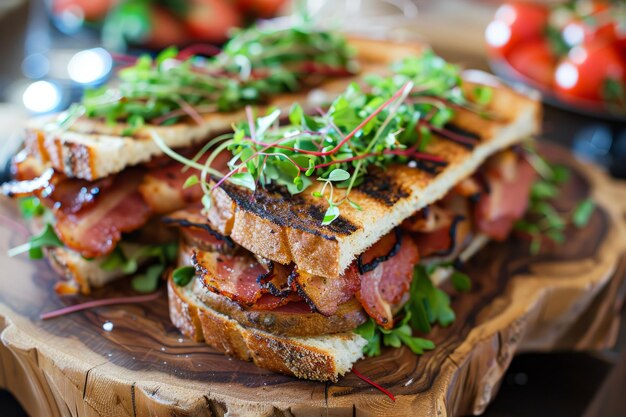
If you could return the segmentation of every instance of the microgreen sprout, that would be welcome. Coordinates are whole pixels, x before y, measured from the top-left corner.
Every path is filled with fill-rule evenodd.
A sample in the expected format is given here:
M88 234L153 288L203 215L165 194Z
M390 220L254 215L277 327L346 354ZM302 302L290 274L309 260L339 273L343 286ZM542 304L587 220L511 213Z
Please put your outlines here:
M544 159L531 147L527 146L525 155L528 161L539 175L539 179L532 185L528 213L527 217L516 222L515 228L531 237L530 250L531 254L537 254L541 250L542 242L547 239L556 243L563 243L565 239L564 231L569 224L579 228L585 227L594 211L595 205L592 199L588 198L578 203L576 207L566 212L559 211L552 202L559 196L560 187L568 181L570 176L569 169L563 165L551 164Z
M426 351L434 349L436 345L431 341L421 337L413 336L413 332L429 333L435 323L445 328L455 321L455 314L450 305L450 298L444 291L434 286L430 278L436 268L443 267L449 268L449 265L442 264L428 266L416 265L409 293L410 299L397 314L395 324L392 329L385 329L377 325L371 317L354 331L369 341L363 350L366 356L380 356L382 346L397 347L405 344L414 354L422 354ZM471 284L467 276L459 271L453 270L451 277L453 285L457 291L469 291Z
M354 211L362 208L350 196L351 191L362 183L370 168L384 169L391 164L415 161L436 169L448 164L443 157L426 151L434 133L439 137L469 147L474 146L479 139L450 128L449 124L455 115L455 107L471 103L462 95L460 68L447 63L431 51L425 51L421 56L406 59L392 66L393 74L389 76L367 76L365 86L353 83L324 110L318 109L317 114L308 114L300 105L294 104L287 114L279 109L271 109L264 115L256 115L251 107L246 107L246 120L236 125L231 136L212 143L211 153L204 164L197 158L189 159L168 148L154 129L151 135L161 150L185 165L200 172L199 177L190 179L194 184L199 182L206 194L203 203L207 211L211 206L211 191L227 182L249 189L252 193L272 183L284 187L292 194L298 194L311 187L310 194L325 201L326 210L319 222L328 226L340 216L340 209L346 202ZM210 165L219 155L227 151L233 155L228 163L228 172L219 172ZM488 93L482 92L483 100Z
M225 46L223 50L210 58L198 59L192 54L194 50L179 51L175 48L167 48L153 59L147 55L140 57L130 65L120 69L115 82L100 88L87 90L80 105L76 105L59 120L58 124L65 126L84 114L89 117L101 118L110 123L126 122L128 126L123 133L129 135L144 125L169 125L186 118L197 124L203 124L203 115L217 111L230 111L255 103L263 102L273 95L302 88L311 74L317 73L327 76L347 75L355 71L356 65L352 58L354 54L344 37L337 33L318 30L306 23L300 26L288 28L251 28L239 31Z

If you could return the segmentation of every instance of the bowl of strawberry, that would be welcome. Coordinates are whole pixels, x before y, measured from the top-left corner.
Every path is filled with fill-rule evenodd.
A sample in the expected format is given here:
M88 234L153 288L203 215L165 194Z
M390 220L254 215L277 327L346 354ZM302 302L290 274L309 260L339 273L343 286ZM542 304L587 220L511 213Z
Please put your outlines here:
M529 2L507 2L500 6L485 32L485 36L490 64L494 72L506 80L516 83L521 83L541 91L546 102L578 112L611 119L626 119L626 1L603 1L576 0L547 5Z

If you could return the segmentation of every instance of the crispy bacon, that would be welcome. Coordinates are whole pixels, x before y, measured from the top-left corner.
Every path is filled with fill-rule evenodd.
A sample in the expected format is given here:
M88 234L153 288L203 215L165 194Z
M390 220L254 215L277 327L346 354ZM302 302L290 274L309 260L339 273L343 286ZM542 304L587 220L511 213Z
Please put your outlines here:
M453 190L455 194L465 197L469 198L473 198L479 195L482 191L481 185L477 179L473 177L469 177L462 180L454 186Z
M401 233L399 229L393 230L395 231L384 236L374 245L368 250L357 258L357 264L359 274L364 274L376 268L381 263L396 255L400 248L401 242Z
M186 180L191 174L181 172L182 165L178 163L172 163L167 166L152 170L145 175L142 182L138 188L141 195L154 212L158 214L166 214L183 208L187 205L198 201L202 198L203 192L199 184L194 185L185 189L183 187Z
M454 191L451 192L435 205L431 206L429 211L438 213L437 220L433 222L433 227L425 227L411 234L411 236L418 247L421 259L431 256L442 257L448 257L456 255L463 247L469 236L472 228L469 202L468 198Z
M205 287L212 291L225 296L241 304L252 305L261 297L262 293L257 279L267 273L266 269L259 263L249 253L233 255L226 255L215 252L195 250L192 259L197 272L200 273Z
M281 311L285 308L285 312L294 311L298 311L302 314L310 313L310 309L301 299L297 294L291 294L285 297L280 297L270 294L263 294L252 307L252 310L256 310L267 311L265 310ZM300 308L291 308L293 309L286 308L292 305L303 305L304 309Z
M352 265L345 273L335 279L330 279L295 270L291 277L298 294L305 300L312 310L326 316L331 316L337 312L339 305L351 299L359 288L360 282L357 270L356 265Z
M187 188L183 188L185 182L190 175L198 173L195 171L184 170L184 166L180 162L170 160L169 164L155 166L145 175L141 185L139 187L139 191L145 200L155 213L160 214L166 214L183 208L192 203L199 201L204 194L199 184L194 185ZM222 172L226 169L229 156L228 152L221 152L211 164L212 168ZM208 154L198 160L198 163L205 164Z
M136 190L138 184L141 179L141 172L131 170L115 177L111 185L107 189L106 196L97 199L97 204L90 204L83 206L77 211L74 205L52 205L56 219L55 230L59 237L65 245L77 251L82 255L88 258L103 256L111 252L121 238L122 233L133 231L145 224L152 213ZM51 197L44 197L45 201Z
M175 212L163 218L162 221L167 224L173 226L178 227L184 240L190 245L204 251L215 251L225 253L235 251L235 245L231 238L223 235L216 231L209 225L206 217L202 212L202 205L196 204Z
M419 249L420 256L425 258L438 253L442 253L448 250L452 245L451 232L450 234L452 223L428 233L416 233L411 235Z
M393 318L392 305L399 302L408 290L413 276L413 267L419 260L419 253L417 247L409 236L401 236L400 246L395 255L381 263L372 270L361 275L361 284L356 296L367 313L380 325L388 329L393 327ZM388 238L383 238L380 244L376 244L366 252L375 253L366 255L370 258L376 258L381 250L381 246L388 245Z
M59 237L66 246L76 250L86 257L95 257L105 255L111 251L120 239L122 233L134 231L143 226L151 215L168 213L187 206L191 203L199 201L203 193L199 184L183 190L183 184L191 173L182 171L182 165L168 158L156 158L147 166L130 169L116 175L90 182L78 179L69 179L51 169L45 169L32 158L20 154L13 160L13 172L16 180L2 185L1 192L12 197L18 197L34 195L38 196L46 206L54 211L56 221L55 228ZM189 238L198 241L208 241L209 237L204 226L188 229L187 234ZM228 154L224 151L212 164L213 169L224 170L228 159ZM234 247L231 239L225 238L218 243ZM190 158L196 151L192 149L186 152ZM206 217L201 222L206 225ZM207 160L206 156L198 162Z
M520 219L527 210L529 193L537 173L524 158L519 159L513 154L517 158L512 161L511 156L502 156L497 163L493 163L485 173L485 179L488 185L489 192L480 198L475 209L475 219L478 230L496 240L503 240L507 238L516 220Z
M211 291L222 295L240 304L248 306L258 310L272 310L288 303L302 301L300 297L286 288L288 272L288 268L277 264L272 266L269 270L266 266L256 260L253 255L248 252L231 255L208 251L194 250L192 257L193 264L200 275L204 286Z
M46 188L41 194L44 204L57 211L61 211L65 214L72 214L77 213L94 205L99 201L109 197L107 195L108 190L112 188L115 182L119 183L120 180L115 181L115 177L107 177L93 182L79 179L65 179L56 183Z
M290 277L294 267L291 265L286 266L269 260L261 259L257 256L255 256L260 263L265 266L267 272L258 278L257 281L263 291L265 291L279 298L284 298L292 294L292 287L290 281Z
M450 211L443 208L435 204L433 204L424 208L414 215L404 221L401 226L404 230L412 232L419 232L426 233L435 231L450 226L453 216Z

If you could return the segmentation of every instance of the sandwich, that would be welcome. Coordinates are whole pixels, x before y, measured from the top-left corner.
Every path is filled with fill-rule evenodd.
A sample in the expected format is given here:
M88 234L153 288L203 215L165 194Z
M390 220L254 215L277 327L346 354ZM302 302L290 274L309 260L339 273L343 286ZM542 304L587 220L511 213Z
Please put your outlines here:
M477 73L464 72L427 49L417 49L392 64L388 73L371 74L351 84L321 111L309 113L296 103L287 111L258 112L235 125L232 138L210 153L209 161L225 153L226 166L199 165L179 154L176 158L190 168L189 181L201 184L206 194L199 203L165 216L164 222L180 231L178 266L167 275L170 318L183 334L218 350L270 370L311 380L335 381L363 356L380 354L380 344L397 347L403 344L418 354L435 347L423 336L433 325L448 325L454 318L444 286L451 284L461 290L470 286L460 267L489 240L504 241L525 213L536 174L525 143L540 129L540 102ZM369 42L369 54L390 44Z
M192 159L207 144L219 142L222 134L230 131L232 124L246 117L245 105L263 111L270 108L287 108L297 100L310 110L320 105L320 93L330 99L362 74L384 70L394 54L400 55L402 48L389 52L389 56L373 58L364 53L355 56L355 47L339 34L303 27L251 29L238 32L215 57L204 58L171 48L164 51L155 58L141 57L133 64L119 70L117 77L102 88L87 91L82 101L61 114L31 120L26 128L24 149L13 159L14 182L2 185L2 193L18 199L36 235L26 244L13 250L11 255L28 251L33 259L46 256L61 278L56 288L60 294L88 293L120 277L137 275L132 287L144 291L153 290L166 264L175 258L177 237L172 229L161 227L160 217L200 200L204 193L199 185L183 188L186 177L177 162L167 157L150 136L156 132L166 146Z
M381 346L406 346L418 355L435 347L425 336L433 325L447 326L454 320L447 290L466 291L472 283L461 271L464 263L490 240L504 241L526 212L536 173L536 157L527 146L539 130L541 109L538 98L511 89L486 74L461 70L422 45L345 38L339 34L299 28L242 31L216 56L203 61L169 49L153 60L142 58L131 67L121 70L117 82L86 94L84 101L61 115L32 121L28 126L24 150L14 158L15 181L3 186L3 193L21 199L22 209L40 233L12 253L28 252L36 258L46 255L61 277L58 293L87 293L121 276L133 276L134 289L153 292L162 276L166 279L171 321L185 336L265 369L311 380L336 381L360 358L380 354Z

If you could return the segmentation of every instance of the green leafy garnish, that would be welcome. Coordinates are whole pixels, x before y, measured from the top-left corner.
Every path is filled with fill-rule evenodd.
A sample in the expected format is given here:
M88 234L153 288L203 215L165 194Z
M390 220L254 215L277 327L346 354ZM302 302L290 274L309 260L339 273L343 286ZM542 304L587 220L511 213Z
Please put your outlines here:
M138 269L138 265L137 258L135 257L128 258L118 245L113 251L102 260L99 267L105 271L113 271L118 270L122 272L127 275L135 273Z
M197 175L190 175L186 180L183 185L183 189L186 189L191 187L197 184L199 184L200 181Z
M455 312L451 309L449 296L442 290L434 286L429 277L429 271L424 267L418 265L414 271L414 276L410 291L410 299L405 308L411 312L411 322L414 328L426 333L431 330L431 325L436 323L444 327L446 327L455 321Z
M24 244L11 249L7 252L8 256L12 257L22 253L28 252L31 259L43 259L43 249L50 247L59 247L64 246L56 234L52 225L47 223L40 234L32 236L27 243Z
M45 208L37 197L23 197L18 200L19 209L21 214L24 219L30 219L34 217L39 217L43 215L45 211Z
M195 275L195 271L194 267L190 266L184 266L177 269L173 271L173 275L172 277L175 284L179 286L186 286L192 279Z
M144 272L137 275L131 280L131 284L134 289L139 292L152 292L157 288L160 277L168 264L176 260L177 254L177 243L165 243L167 244L147 245L134 252L131 256L126 255L120 246L118 246L98 264L104 271L119 271L126 275L132 275L138 272L142 264L149 262L153 263Z
M572 222L576 227L580 228L585 227L588 223L595 208L595 203L591 198L587 198L579 203L573 211L572 214Z
M280 110L271 110L264 116L255 118L248 108L248 120L236 126L232 138L222 141L209 158L213 160L218 153L227 150L234 154L228 165L230 171L225 175L211 171L209 165L199 166L195 160L188 160L168 149L158 135L153 135L155 141L165 152L190 167L212 175L217 179L214 188L228 181L252 190L272 184L283 186L293 195L302 192L314 184L313 177L325 184L311 195L326 200L327 208L321 221L325 226L339 218L341 207L345 202L358 211L362 208L348 197L352 189L361 184L369 168L374 166L383 168L391 164L425 160L440 167L447 163L443 157L424 153L425 144L432 139L432 129L445 136L446 126L454 116L454 106L466 106L476 110L477 103L469 102L462 94L460 68L448 63L431 51L426 51L419 56L407 58L393 65L394 76L369 75L366 79L366 87L353 83L331 103L327 111L316 115L307 115L299 105L294 105L287 115L288 123L278 124ZM482 102L487 102L491 93L486 86L477 90ZM462 140L460 134L453 134L448 140ZM211 207L208 200L204 207Z
M176 48L165 49L154 59L146 55L139 58L135 64L118 71L119 80L104 87L86 91L81 104L88 117L105 118L110 124L125 120L130 127L124 133L129 134L146 123L157 124L175 123L182 117L189 117L201 123L201 113L220 111L229 111L266 100L268 96L301 88L305 78L317 72L327 75L352 73L355 69L355 63L352 59L353 53L343 36L337 33L318 30L306 24L297 27L285 28L250 28L237 32L220 53L209 59L192 58L179 60Z
M490 103L493 97L493 89L488 86L476 86L473 90L474 96L477 103L484 106Z
M371 357L381 355L381 345L397 348L405 344L414 354L422 354L427 350L432 350L435 346L432 341L422 338L413 336L411 327L407 324L410 317L410 313L401 320L397 326L390 330L386 330L379 326L370 318L354 331L368 341L368 344L364 346L363 351L365 355Z
M131 285L134 290L138 292L146 293L150 293L155 291L158 286L159 281L162 274L165 268L165 265L160 264L156 264L148 267L145 273L135 276L131 281Z
M584 227L588 222L593 212L595 206L593 200L589 198L582 201L570 212L564 213L557 210L552 201L559 197L560 187L568 181L570 176L569 169L562 165L551 164L537 154L535 150L527 147L527 158L540 177L532 186L530 196L528 215L515 223L515 229L526 233L531 237L530 250L531 254L535 255L541 250L542 240L546 238L558 244L565 242L564 232L569 223L579 228Z
M471 280L468 275L457 270L454 270L451 275L450 279L456 291L462 292L466 292L470 291L472 287Z
M433 285L428 274L434 270L435 266L427 268L418 264L414 271L414 277L410 289L410 299L398 314L400 318L396 323L393 329L388 330L378 326L371 317L354 331L368 341L362 352L368 356L380 355L382 346L395 347L405 345L416 354L421 354L425 351L434 349L434 343L427 339L413 336L414 330L425 333L429 333L435 323L444 327L449 326L455 319L455 315L450 306L450 299L446 293ZM456 278L464 289L468 288L469 278L456 270L458 274Z

